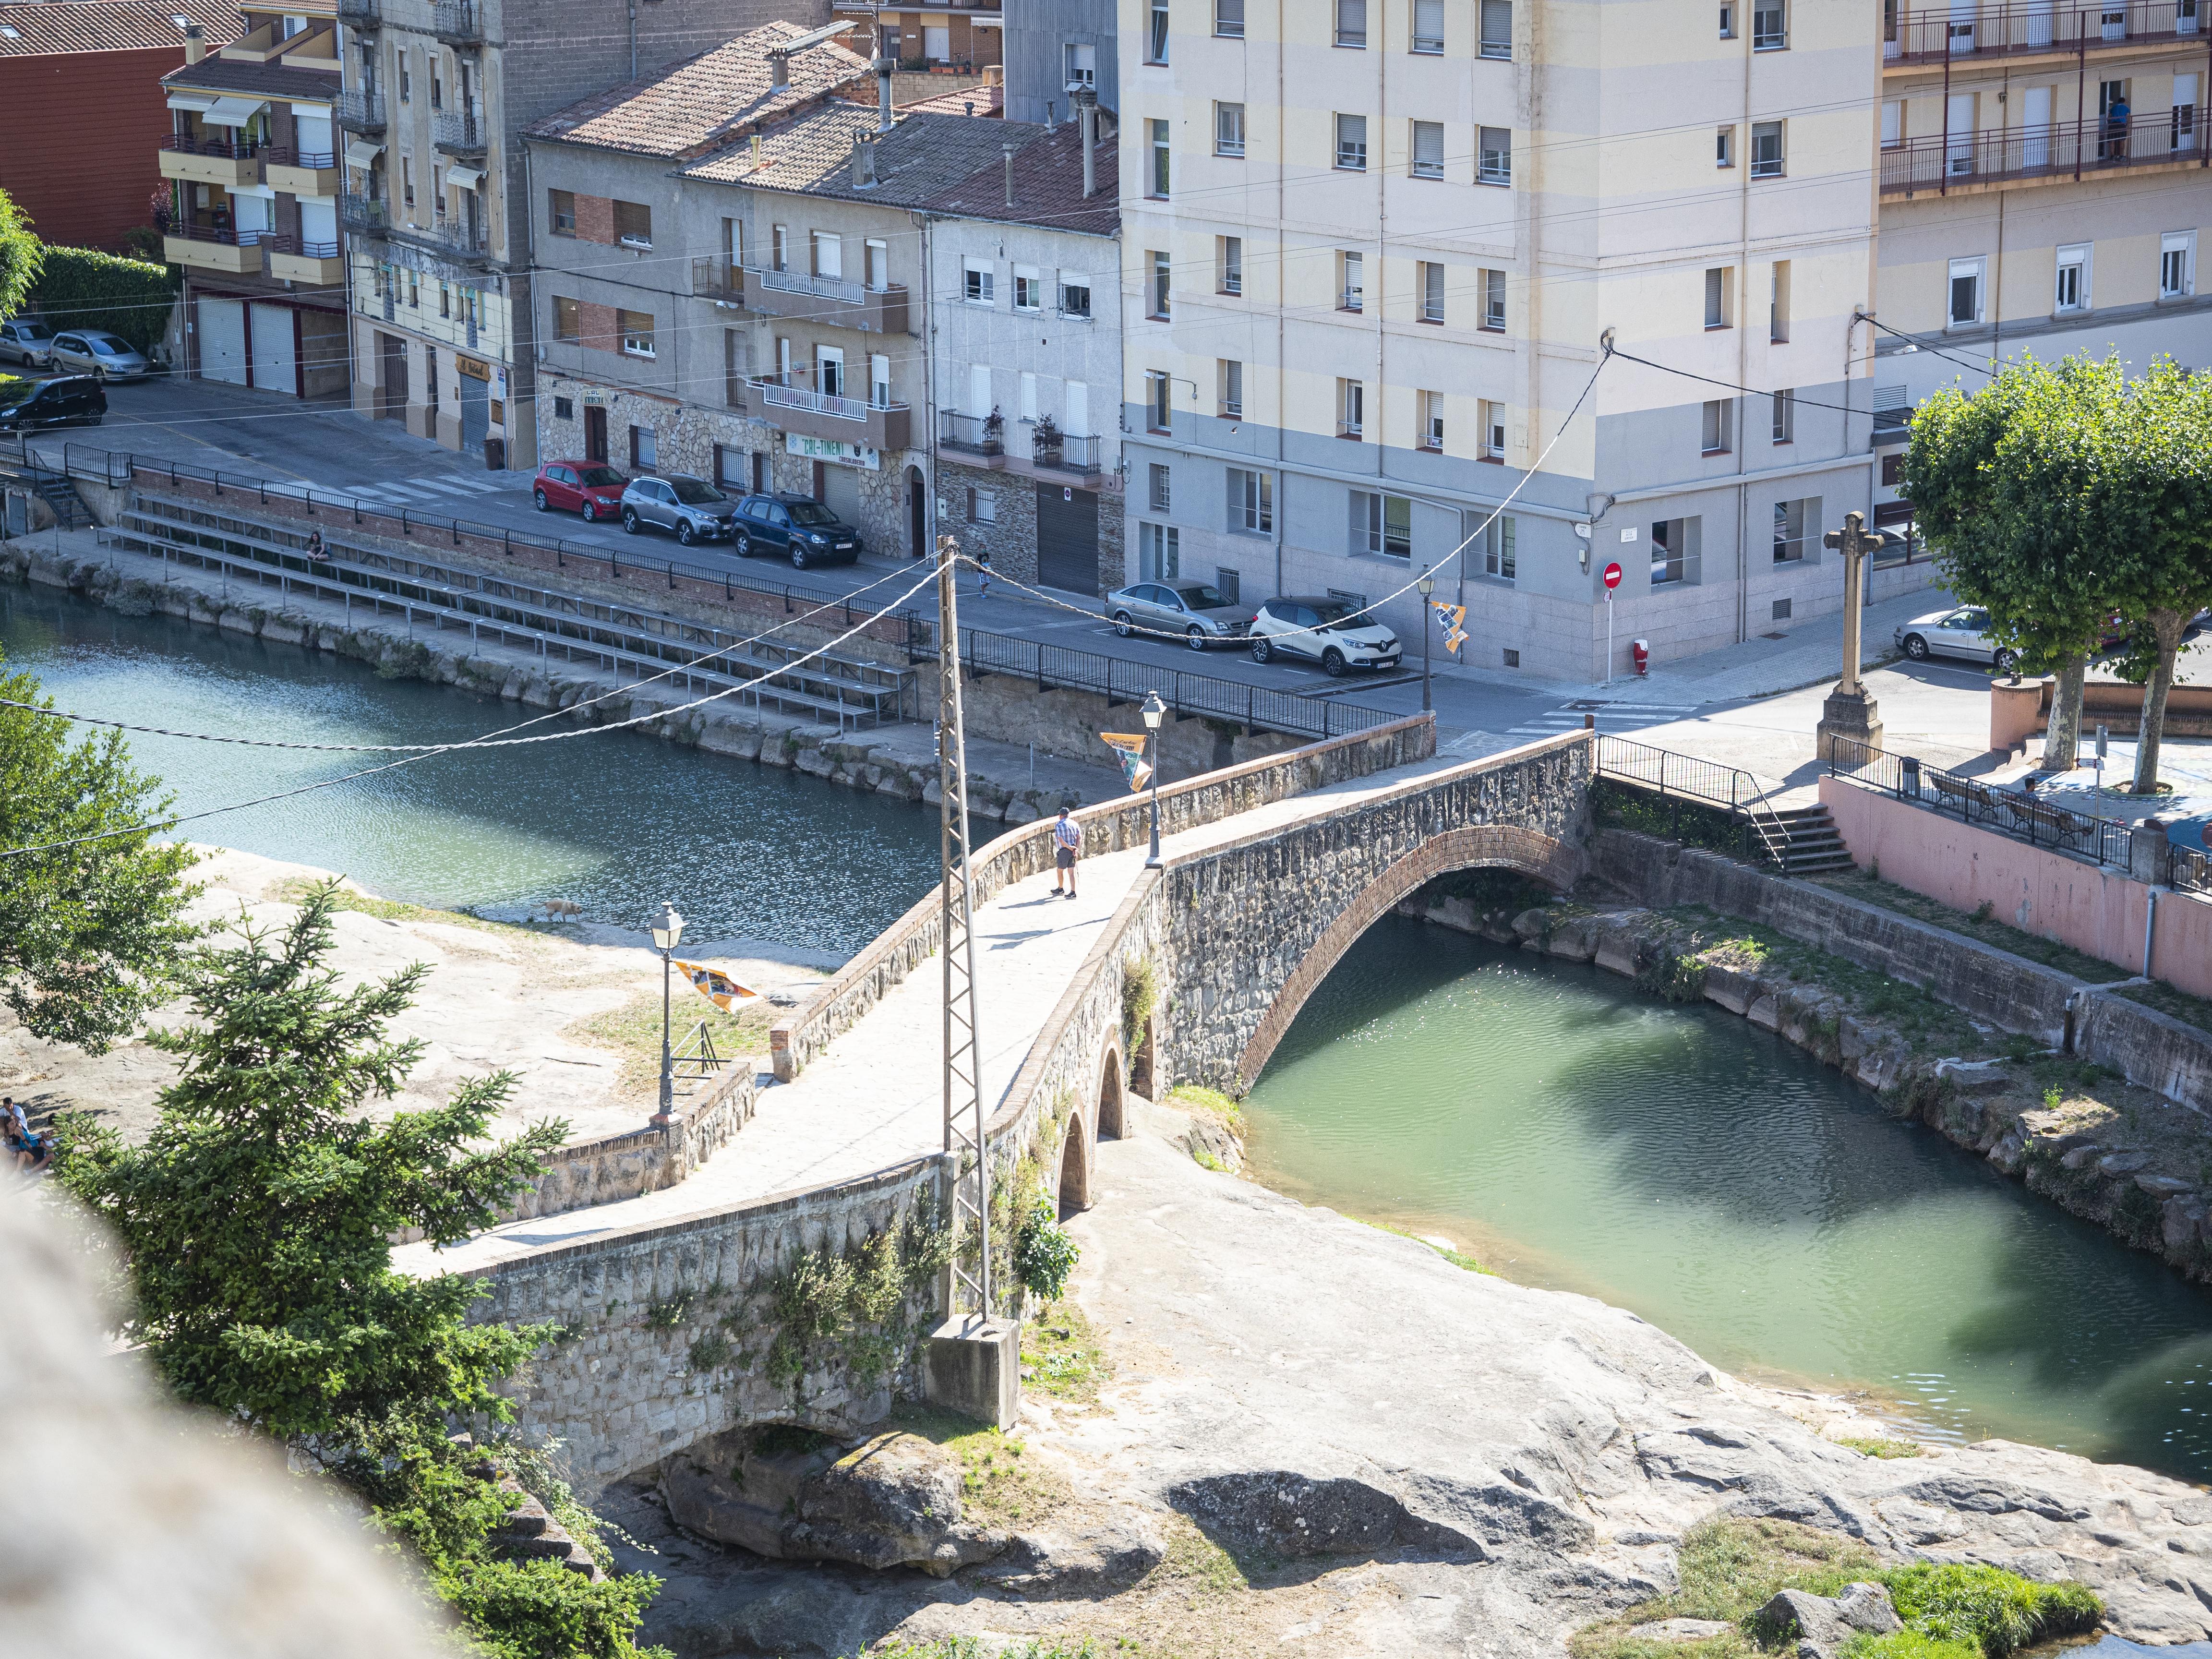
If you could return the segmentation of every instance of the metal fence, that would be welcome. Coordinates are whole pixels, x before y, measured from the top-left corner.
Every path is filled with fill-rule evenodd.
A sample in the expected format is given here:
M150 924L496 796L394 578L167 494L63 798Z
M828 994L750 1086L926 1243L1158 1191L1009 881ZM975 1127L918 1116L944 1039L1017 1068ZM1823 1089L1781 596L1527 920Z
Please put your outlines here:
M1746 854L1778 863L1785 861L1790 836L1769 797L1771 786L1740 769L1601 733L1596 739L1596 774L1655 792L1661 799L1686 800L1727 813L1744 825Z
M1996 833L2104 866L2128 870L2132 865L2133 833L2125 823L2069 810L2027 793L1990 786L1973 779L1923 766L1916 757L1893 755L1850 739L1837 738L1831 756L1829 775L1850 779L1923 807Z
M2186 847L2170 846L2168 855L2168 882L2174 889L2212 894L2212 860L2203 853Z

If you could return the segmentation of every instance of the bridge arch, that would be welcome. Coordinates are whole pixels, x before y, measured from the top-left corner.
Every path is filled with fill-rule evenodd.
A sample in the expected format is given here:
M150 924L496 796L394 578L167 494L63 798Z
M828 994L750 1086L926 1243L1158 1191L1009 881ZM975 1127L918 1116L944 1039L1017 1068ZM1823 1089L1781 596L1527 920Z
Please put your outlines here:
M1091 1206L1091 1146L1084 1114L1079 1108L1070 1112L1062 1140L1057 1194L1059 1218L1063 1220Z
M1455 829L1431 837L1412 853L1389 866L1346 904L1307 951L1272 1001L1237 1064L1234 1084L1240 1095L1254 1083L1306 1001L1357 939L1381 916L1434 878L1464 869L1487 867L1511 870L1564 892L1581 876L1584 862L1579 848L1540 831L1513 825L1484 824Z
M1104 1050L1100 1071L1095 1119L1097 1139L1121 1139L1125 1134L1124 1097L1121 1058L1117 1046L1109 1043Z

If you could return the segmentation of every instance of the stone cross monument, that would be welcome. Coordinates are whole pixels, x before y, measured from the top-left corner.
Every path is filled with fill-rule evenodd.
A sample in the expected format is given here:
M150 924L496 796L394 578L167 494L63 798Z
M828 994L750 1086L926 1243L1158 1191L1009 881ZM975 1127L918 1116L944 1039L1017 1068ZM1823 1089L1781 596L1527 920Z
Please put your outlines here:
M1826 699L1816 732L1817 755L1823 763L1834 759L1835 740L1842 737L1877 749L1882 742L1883 731L1876 702L1866 693L1860 678L1866 558L1883 541L1881 533L1866 531L1863 514L1854 511L1845 514L1843 529L1824 535L1824 546L1844 553L1845 564L1842 678L1836 690Z

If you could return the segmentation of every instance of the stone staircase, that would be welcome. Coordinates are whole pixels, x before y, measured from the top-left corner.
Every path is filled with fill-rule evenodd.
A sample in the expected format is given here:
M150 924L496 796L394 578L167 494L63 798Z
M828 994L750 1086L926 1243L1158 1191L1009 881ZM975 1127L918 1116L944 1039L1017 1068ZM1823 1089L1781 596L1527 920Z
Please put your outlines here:
M47 502L53 510L61 529L76 529L94 526L97 521L90 508L85 504L68 475L33 463L0 464L0 483L28 489Z
M1784 845L1778 849L1785 873L1793 876L1815 875L1851 869L1854 866L1826 805L1777 810L1773 815L1784 836Z

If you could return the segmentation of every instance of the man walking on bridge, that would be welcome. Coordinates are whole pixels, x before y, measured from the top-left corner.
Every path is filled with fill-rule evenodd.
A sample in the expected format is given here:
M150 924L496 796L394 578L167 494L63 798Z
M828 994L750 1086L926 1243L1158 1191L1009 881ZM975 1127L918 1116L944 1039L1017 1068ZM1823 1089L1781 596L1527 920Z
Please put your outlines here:
M1068 808L1063 806L1052 831L1055 851L1055 891L1070 899L1076 898L1075 866L1083 836L1080 828L1073 822Z

